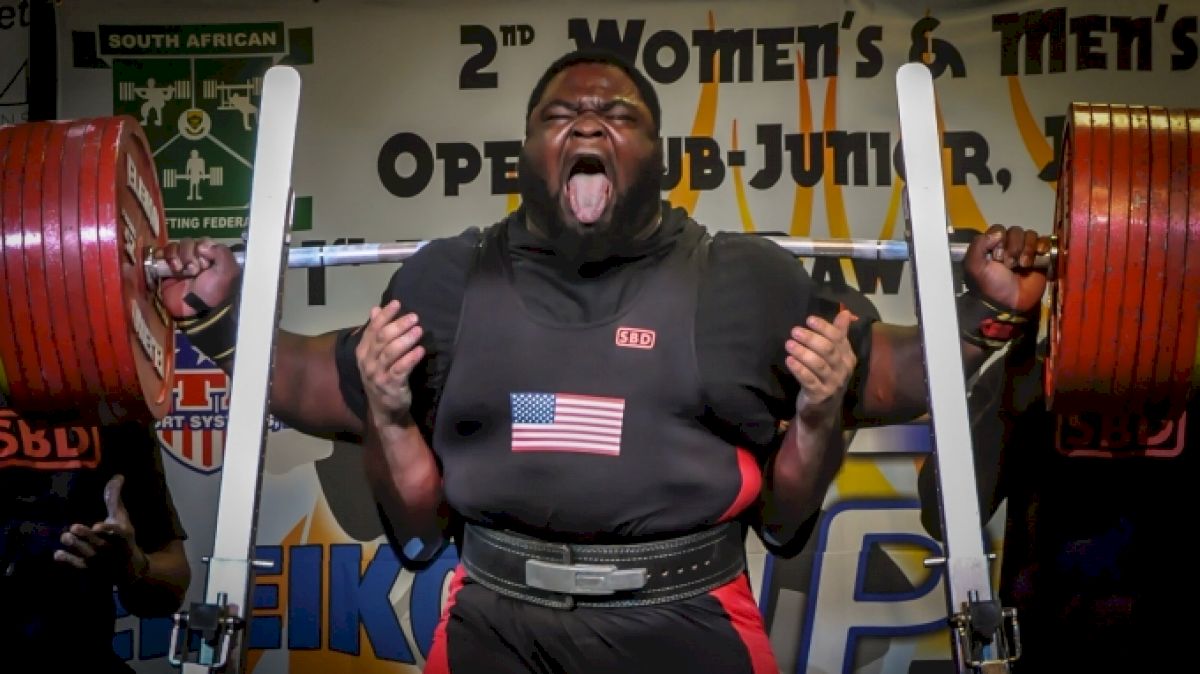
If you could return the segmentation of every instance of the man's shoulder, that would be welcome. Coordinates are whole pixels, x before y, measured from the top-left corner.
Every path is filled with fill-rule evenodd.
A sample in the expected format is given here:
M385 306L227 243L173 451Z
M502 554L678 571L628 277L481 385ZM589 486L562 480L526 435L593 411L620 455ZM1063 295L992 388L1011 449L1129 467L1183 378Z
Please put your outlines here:
M791 262L795 261L795 257L772 239L777 236L783 236L773 233L763 233L736 231L717 231L711 233L714 250L720 250L726 254L747 256Z
M477 226L471 226L455 235L433 238L423 243L404 264L430 264L460 259L469 258L482 239L485 229Z
M770 280L782 278L807 279L807 273L804 268L791 253L766 236L741 232L720 231L712 234L710 263L723 276Z
M455 235L434 238L422 243L418 249L401 264L396 273L398 277L423 277L428 274L443 273L457 269L465 269L470 264L487 228L472 226Z
M454 294L461 292L474 261L480 244L489 228L472 226L455 235L432 239L422 244L418 250L405 260L393 274L388 286L388 296L416 300L427 295L434 295L434 301L443 301L447 292Z

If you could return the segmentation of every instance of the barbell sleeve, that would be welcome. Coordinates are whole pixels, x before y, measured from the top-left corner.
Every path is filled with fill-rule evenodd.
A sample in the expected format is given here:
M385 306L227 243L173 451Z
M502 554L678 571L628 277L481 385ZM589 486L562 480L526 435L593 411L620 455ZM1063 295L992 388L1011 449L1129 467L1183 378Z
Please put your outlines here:
M286 262L289 268L305 268L402 262L417 252L428 241L401 241L395 242L290 247ZM825 257L900 261L909 259L909 246L905 241L858 239L832 239L822 240L797 237L764 236L797 257ZM160 278L174 275L164 260L155 258L151 253L146 262L150 274ZM952 261L960 261L966 253L968 243L952 243L949 248ZM1054 251L1036 257L1033 268L1050 268ZM244 253L234 252L239 265L244 264Z

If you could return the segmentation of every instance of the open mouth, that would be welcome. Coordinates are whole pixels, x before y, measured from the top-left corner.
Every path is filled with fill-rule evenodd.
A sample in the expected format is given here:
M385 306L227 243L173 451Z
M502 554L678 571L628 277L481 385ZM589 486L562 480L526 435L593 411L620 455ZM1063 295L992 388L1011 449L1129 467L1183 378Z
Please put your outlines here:
M572 160L566 173L565 194L572 213L580 223L591 224L599 220L607 209L612 197L612 184L607 167L600 157L593 155L579 155Z
M583 155L575 158L575 159L569 170L569 178L579 173L588 174L596 174L598 173L607 175L607 171L603 161L598 156L590 155Z

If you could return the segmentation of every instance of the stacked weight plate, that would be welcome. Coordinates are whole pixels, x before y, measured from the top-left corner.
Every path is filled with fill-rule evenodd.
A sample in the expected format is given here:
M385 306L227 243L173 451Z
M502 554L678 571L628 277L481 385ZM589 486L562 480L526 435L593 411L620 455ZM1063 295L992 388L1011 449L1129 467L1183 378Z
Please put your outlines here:
M0 128L0 164L3 168L3 188L0 192L3 236L0 240L0 326L0 360L4 368L9 405L24 412L75 409L87 417L102 403L123 418L160 418L168 409L173 376L174 328L156 301L156 281L145 274L144 258L148 251L167 243L162 203L149 146L137 122L126 116L60 122L40 122Z
M1062 176L1058 182L1055 229L1059 244L1045 384L1052 408L1065 413L1083 410L1114 414L1140 413L1159 418L1175 418L1184 406L1195 368L1200 307L1200 110L1078 103L1071 106L1064 140Z

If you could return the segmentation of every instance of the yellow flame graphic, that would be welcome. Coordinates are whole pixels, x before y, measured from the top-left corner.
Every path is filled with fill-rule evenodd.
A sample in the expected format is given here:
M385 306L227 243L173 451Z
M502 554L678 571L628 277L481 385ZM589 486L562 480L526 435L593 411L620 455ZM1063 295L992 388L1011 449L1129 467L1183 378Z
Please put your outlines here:
M508 193L506 200L506 207L505 214L508 215L515 211L521 205L521 198L519 192L515 193ZM515 177L516 170L514 170L508 174L507 177Z
M810 237L814 194L812 187L796 184L794 192L792 215L789 232L792 236L803 237ZM807 80L804 76L803 54L797 49L796 54L796 78L798 86L799 131L806 139L812 132L813 126L811 100ZM808 146L807 142L802 145L807 159Z
M895 495L899 492L884 473L880 462L869 457L849 455L835 480L839 500L848 500Z
M833 149L827 142L822 150L824 158L823 192L825 197L827 222L830 236L834 238L852 238L846 212L842 189L832 178L832 167L836 164ZM833 76L827 81L823 117L823 131L827 134L837 129L837 77ZM847 282L858 288L857 277L851 260L843 257L839 262Z
M952 184L951 151L944 144L945 124L939 101L935 99L939 140L942 147L942 170L947 212L949 223L956 228L984 231L988 228L988 224L969 186L965 184L959 185Z
M904 180L897 176L891 192L888 205L883 224L880 230L879 238L882 240L889 240L894 237L895 229L895 224L898 218L903 192L904 184Z
M714 77L714 81L702 84L699 98L691 132L692 136L713 137L718 99L719 77ZM681 171L679 183L672 189L667 198L673 206L683 208L689 213L693 213L699 198L699 191L690 188L689 156L685 152L681 158ZM713 11L708 11L708 28L715 31L715 17ZM719 73L718 55L713 53L713 73Z
M1054 152L1052 146L1046 139L1033 116L1026 99L1017 76L1008 76L1007 80L1010 100L1013 113L1013 117L1027 151L1037 171L1041 170L1054 160ZM1052 190L1056 190L1056 180L1048 184Z
M732 169L736 199L744 231L749 232L755 231L755 226L753 220L745 194L741 168L740 166L733 166ZM737 120L734 119L732 125L732 150L735 151L739 150L738 138L738 129Z

